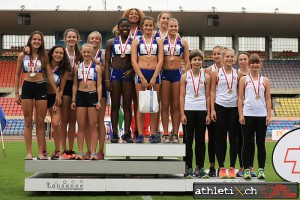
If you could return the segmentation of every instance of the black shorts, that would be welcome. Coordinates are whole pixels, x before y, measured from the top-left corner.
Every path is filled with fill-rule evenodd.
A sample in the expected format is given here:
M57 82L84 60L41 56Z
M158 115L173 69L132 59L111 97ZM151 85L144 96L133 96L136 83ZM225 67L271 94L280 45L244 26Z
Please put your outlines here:
M86 92L81 91L77 91L76 100L76 107L96 107L97 101L98 103L98 97L97 92L95 89L94 91Z
M54 105L56 98L56 94L47 94L47 101L48 99L47 105L48 110L50 108Z
M47 91L46 82L44 81L34 82L24 81L22 88L22 92L21 97L23 99L28 99L43 100L47 100Z
M67 80L64 88L63 95L72 97L72 92L73 84L73 80Z

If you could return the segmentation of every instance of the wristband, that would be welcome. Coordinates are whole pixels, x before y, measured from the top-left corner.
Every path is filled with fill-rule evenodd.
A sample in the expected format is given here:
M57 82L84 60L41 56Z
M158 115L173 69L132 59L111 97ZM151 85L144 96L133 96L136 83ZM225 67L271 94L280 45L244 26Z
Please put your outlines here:
M101 100L98 100L98 103L101 103Z
M76 102L76 99L72 99L72 102Z

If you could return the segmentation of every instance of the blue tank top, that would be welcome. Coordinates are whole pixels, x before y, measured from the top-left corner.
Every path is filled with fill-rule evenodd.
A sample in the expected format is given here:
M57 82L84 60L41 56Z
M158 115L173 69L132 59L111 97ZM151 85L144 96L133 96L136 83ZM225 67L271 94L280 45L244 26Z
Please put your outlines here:
M184 53L184 48L182 44L181 39L179 36L178 39L176 43L176 48L174 54L174 56L178 56L182 57L183 51ZM164 43L164 55L168 56L170 55L169 43L168 39L169 41L169 36L167 36L166 38L165 36ZM170 44L170 46L173 50L174 48L174 43L172 44Z
M100 50L99 49L97 56L96 54L95 59L99 61L101 66L102 65L103 65L102 55L102 51Z
M139 38L138 51L138 56L147 55L147 51L143 40L143 37L141 37ZM156 38L153 38L153 42L152 44L151 51L150 48L151 44L146 44L147 46L148 51L150 50L150 54L153 55L158 55L158 46Z
M142 33L141 30L138 29L136 35L135 33L131 33L130 31L130 36L132 40L135 39L140 39L138 38L142 37Z
M33 72L31 70L31 66L32 68L35 64L36 66L35 72L44 73L46 69L42 68L41 60L32 60L31 62L33 63L30 63L30 56L29 55L25 55L24 59L22 63L22 67L23 73L29 73ZM38 63L35 63L36 62Z
M112 46L112 52L113 56L120 55L122 54L121 49L120 45L121 46L119 39L119 37L116 37L114 40L114 44ZM131 53L131 49L132 39L130 38L126 47L125 54L130 55ZM124 51L125 46L125 42L122 46L122 50Z
M88 71L88 66L86 67L84 66L84 62L83 62L79 64L78 71L78 80L81 81L82 81L83 77L82 71L84 70L84 75L86 78ZM96 63L92 63L92 65L89 72L88 79L88 80L97 81Z
M56 86L59 86L60 85L61 77L60 79L61 75L61 70L58 66L57 70L55 67L52 71L53 75L53 76Z
M161 35L159 30L157 30L154 36L155 39L156 37L156 40L161 38L165 38L166 36L165 37Z

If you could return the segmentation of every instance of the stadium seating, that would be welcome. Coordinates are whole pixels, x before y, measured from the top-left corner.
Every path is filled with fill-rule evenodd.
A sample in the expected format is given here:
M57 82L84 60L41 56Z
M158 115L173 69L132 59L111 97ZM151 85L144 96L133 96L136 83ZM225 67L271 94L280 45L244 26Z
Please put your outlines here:
M263 67L261 71L262 75L267 76L271 81L271 88L292 89L299 89L300 87L300 79L299 81L300 73L300 60L265 60L263 64Z
M272 120L271 124L267 127L267 136L270 136L272 134L272 130L290 130L294 129L300 125L300 121L298 120Z
M23 113L21 105L17 105L15 102L14 98L0 98L0 104L2 107L3 111L6 116L23 116Z
M15 76L17 63L16 61L11 61L1 60L0 63L0 87L14 87Z
M23 135L24 131L24 119L9 119L8 118L6 127L3 132L5 134L3 135L10 136L18 136Z
M277 98L273 101L273 105L276 116L283 117L299 117L300 115L300 98Z

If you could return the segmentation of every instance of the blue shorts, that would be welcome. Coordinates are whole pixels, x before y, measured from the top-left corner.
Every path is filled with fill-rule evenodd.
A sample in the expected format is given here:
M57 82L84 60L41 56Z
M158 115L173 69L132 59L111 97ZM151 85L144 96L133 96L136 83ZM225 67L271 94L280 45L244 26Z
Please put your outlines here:
M141 71L143 75L147 81L149 83L155 72L155 70L141 69ZM155 84L160 84L161 82L161 80L160 73L156 78ZM137 73L135 77L135 82L136 84L141 83L141 81L140 77L138 77Z
M174 70L162 70L161 76L162 80L171 82L172 83L180 81L181 77L181 69L176 69Z
M129 70L119 69L112 69L111 74L111 81L121 81L119 82L128 81L133 81L133 78L131 76L127 78L123 78L125 72Z

